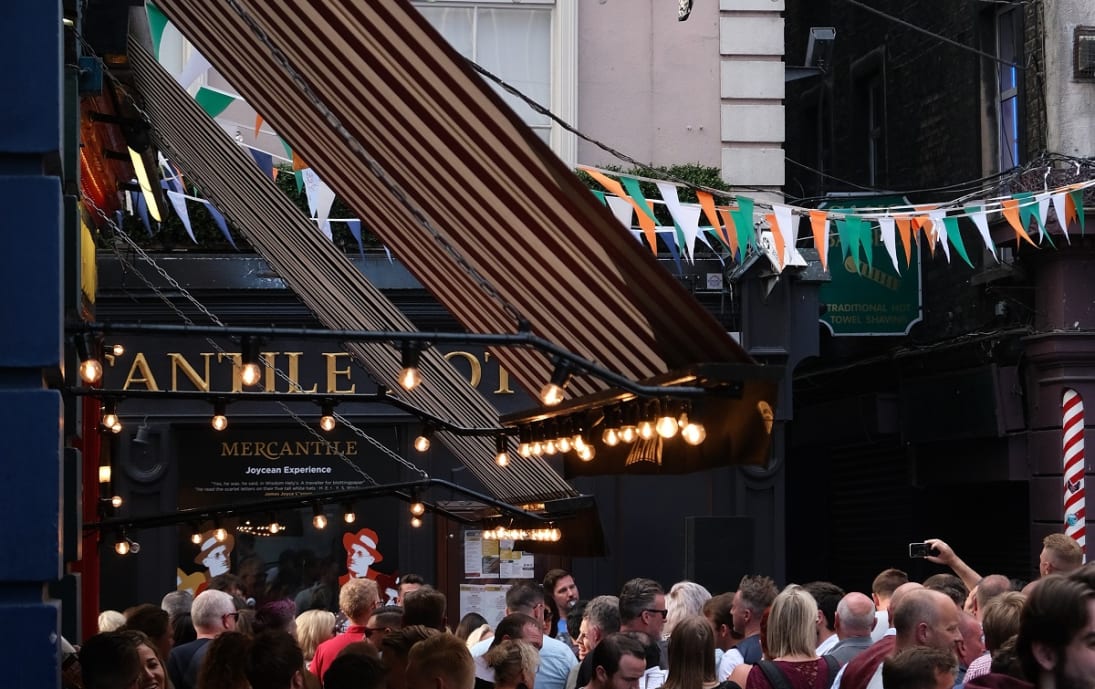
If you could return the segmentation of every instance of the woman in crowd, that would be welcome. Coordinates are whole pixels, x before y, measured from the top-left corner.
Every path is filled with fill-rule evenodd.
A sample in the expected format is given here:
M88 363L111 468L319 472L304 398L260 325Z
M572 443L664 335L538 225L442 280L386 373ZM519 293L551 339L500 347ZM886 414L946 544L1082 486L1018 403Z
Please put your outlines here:
M669 638L668 655L668 674L663 689L736 689L741 688L728 681L721 684L716 681L714 632L705 617L700 614L694 614L678 619L673 632Z
M539 653L536 648L527 642L507 639L487 651L483 659L494 672L494 689L534 689L535 676L539 663Z
M490 627L485 618L477 612L469 612L462 617L453 633L462 640L468 642L470 635L474 632L478 631L478 637L477 641L490 636L483 636L482 627L486 627L489 632Z
M319 644L333 637L336 622L334 613L324 610L312 609L304 612L296 617L296 631L295 636L304 656L307 669L311 670L311 664L315 651Z
M765 657L771 659L770 663L763 660L750 670L746 682L746 689L774 689L774 683L768 673L780 672L793 689L829 689L836 673L831 671L828 662L816 656L816 629L818 610L815 599L800 586L792 584L786 587L773 601L766 630L767 646Z
M156 645L147 635L140 631L122 628L118 633L136 650L140 664L140 671L136 685L140 689L169 689L170 685L167 676L165 661Z
M704 604L713 597L705 587L695 582L689 581L681 581L673 585L666 596L667 617L663 630L663 638L669 639L678 622L687 617L696 616L702 616Z
M246 660L251 646L251 638L237 631L229 631L220 634L208 644L208 649L203 659L199 670L196 689L249 689L249 683L245 673Z
M143 632L157 647L160 658L165 659L169 656L174 643L173 631L170 624L169 614L154 604L143 604L126 611L126 623L123 629Z

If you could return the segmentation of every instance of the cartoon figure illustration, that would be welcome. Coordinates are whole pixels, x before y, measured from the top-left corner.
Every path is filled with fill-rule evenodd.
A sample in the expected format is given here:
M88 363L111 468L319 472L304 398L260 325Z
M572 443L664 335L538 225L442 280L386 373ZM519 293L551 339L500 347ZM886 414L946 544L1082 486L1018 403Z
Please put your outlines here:
M181 569L177 567L177 590L181 591L186 590L195 595L206 587L207 582L205 573L200 571L188 574Z
M378 548L379 539L375 531L366 527L355 533L346 532L343 536L343 545L346 552L346 562L348 573L339 578L339 585L343 584L351 578L369 578L376 581L381 592L388 592L388 589L397 590L396 577L373 569L373 565L383 562L383 557Z
M194 563L205 566L207 579L229 572L230 564L230 555L234 547L234 537L229 533L224 541L217 541L212 530L202 534L201 552L194 559Z

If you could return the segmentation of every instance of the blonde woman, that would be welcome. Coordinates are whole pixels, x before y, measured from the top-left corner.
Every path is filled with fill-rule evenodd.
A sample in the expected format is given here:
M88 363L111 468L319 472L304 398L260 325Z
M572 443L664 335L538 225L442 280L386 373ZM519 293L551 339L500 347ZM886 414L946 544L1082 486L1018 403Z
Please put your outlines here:
M494 689L534 689L535 676L539 663L539 653L535 647L526 642L507 639L488 650L484 657L485 663L494 670Z
M764 656L767 660L760 660L748 673L745 689L774 689L781 674L792 689L826 689L832 685L836 672L836 662L830 663L816 655L816 628L819 610L813 596L800 586L791 584L778 594L772 604L766 630L767 647Z
M304 656L307 669L311 670L312 659L319 644L333 637L336 619L334 614L325 610L307 610L296 617L296 631L295 636Z
M697 615L702 616L705 603L712 598L712 594L703 586L695 582L685 580L675 583L666 595L667 616L663 631L663 639L669 639L676 625L684 618Z

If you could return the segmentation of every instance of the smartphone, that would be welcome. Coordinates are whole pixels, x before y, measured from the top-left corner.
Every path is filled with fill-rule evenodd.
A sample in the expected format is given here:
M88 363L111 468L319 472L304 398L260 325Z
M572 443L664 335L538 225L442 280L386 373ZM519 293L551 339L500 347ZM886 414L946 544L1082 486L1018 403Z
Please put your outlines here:
M918 543L909 543L908 548L910 558L923 558L929 555L938 555L938 550L926 543L920 542Z

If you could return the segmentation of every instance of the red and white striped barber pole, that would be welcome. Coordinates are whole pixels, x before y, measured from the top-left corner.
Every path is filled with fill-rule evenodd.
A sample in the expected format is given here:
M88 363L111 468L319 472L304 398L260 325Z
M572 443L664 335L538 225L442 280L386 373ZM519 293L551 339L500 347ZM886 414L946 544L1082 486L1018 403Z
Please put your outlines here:
M1085 499L1084 415L1082 398L1074 389L1065 388L1062 400L1063 430L1063 451L1064 517L1065 533L1077 541L1084 553L1084 560L1086 563L1086 545L1085 526L1086 522Z

